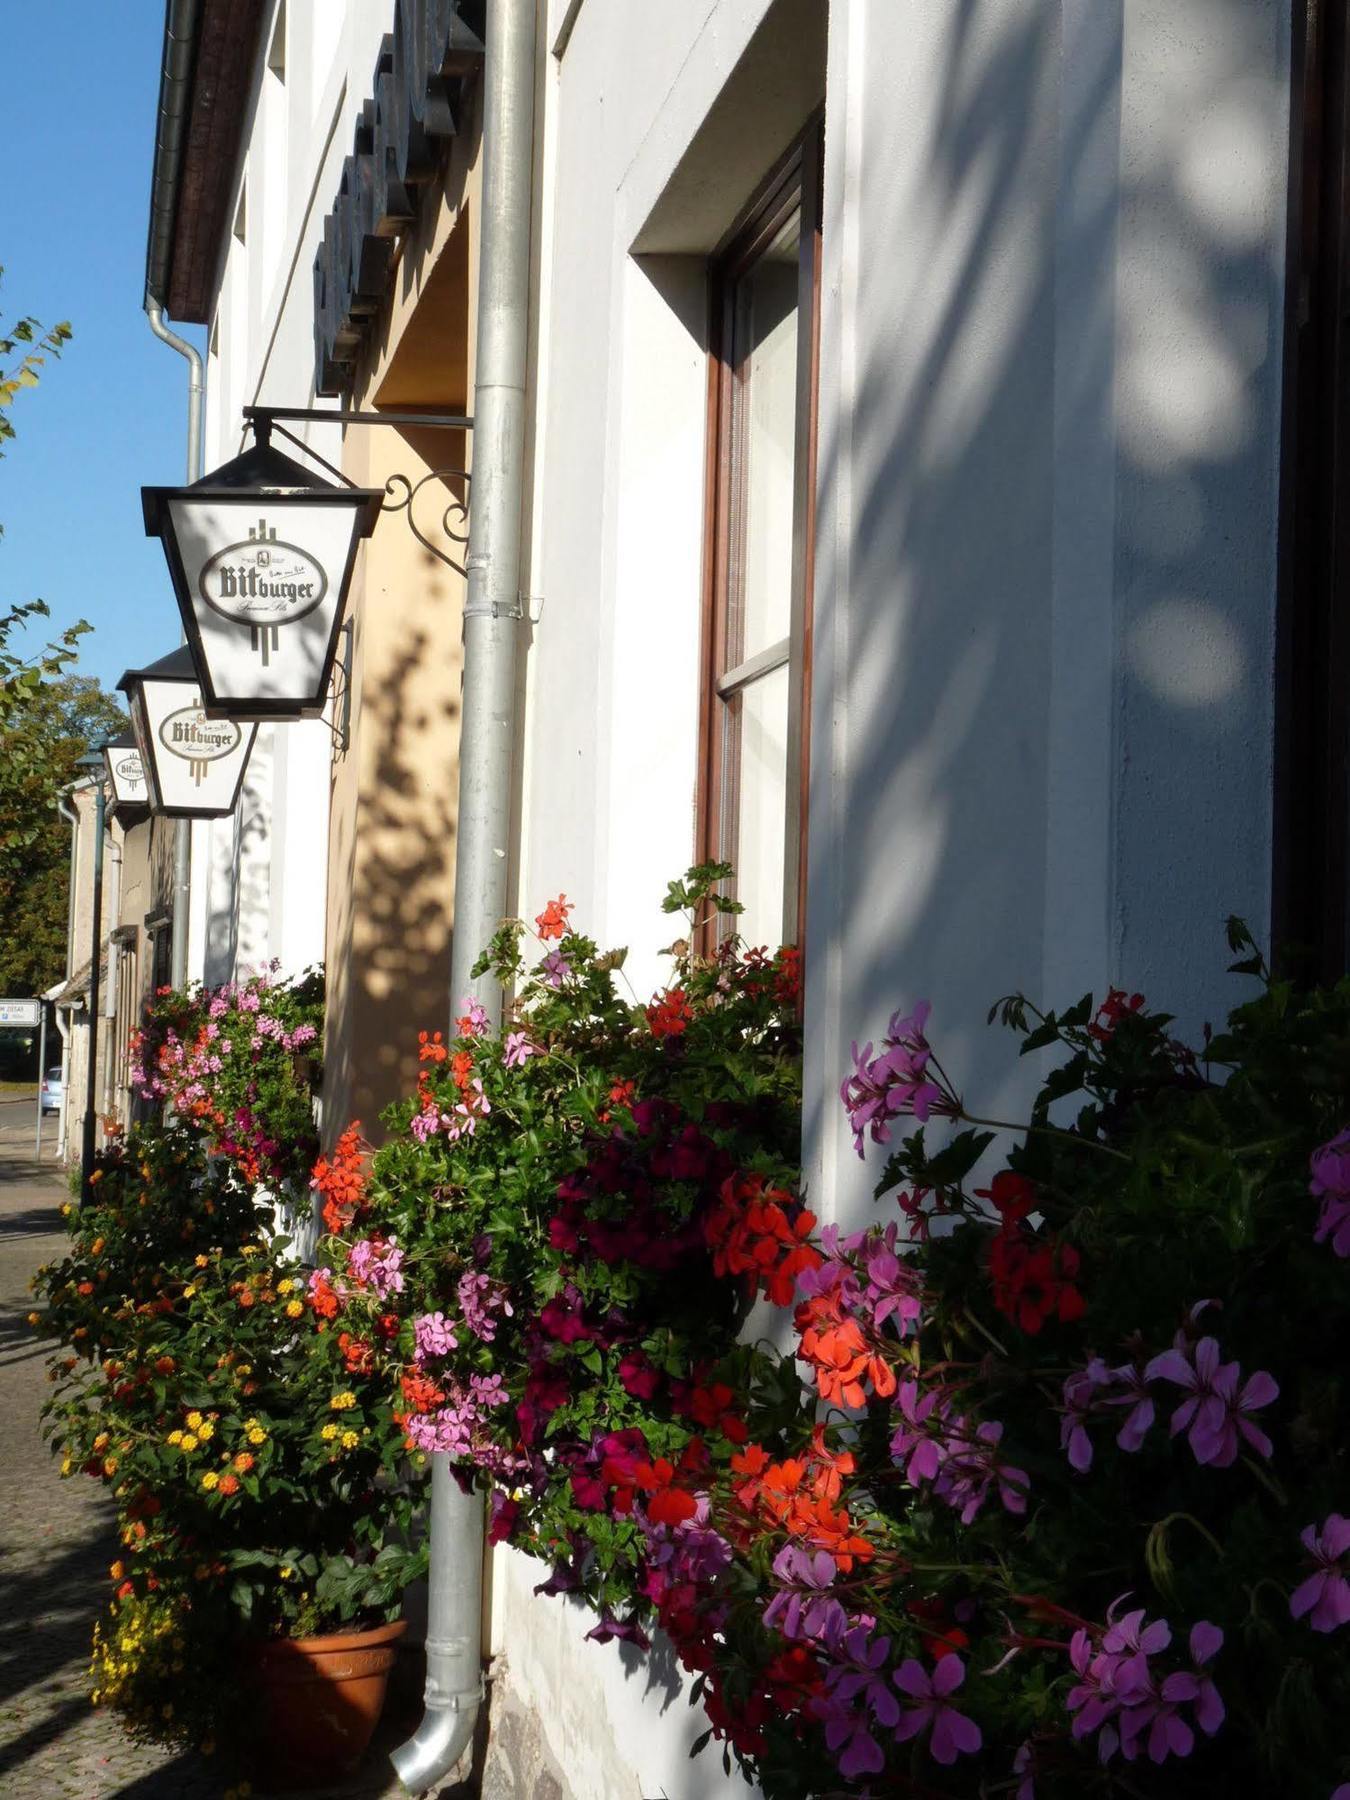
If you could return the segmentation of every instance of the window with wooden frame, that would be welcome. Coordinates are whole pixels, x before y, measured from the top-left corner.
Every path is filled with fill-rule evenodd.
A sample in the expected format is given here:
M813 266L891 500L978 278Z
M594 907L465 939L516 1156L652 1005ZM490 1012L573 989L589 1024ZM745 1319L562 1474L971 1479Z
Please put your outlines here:
M736 872L729 891L745 908L739 919L722 921L751 944L799 943L804 912L820 276L822 123L818 117L765 185L711 263L707 530L698 830L700 859L731 862Z

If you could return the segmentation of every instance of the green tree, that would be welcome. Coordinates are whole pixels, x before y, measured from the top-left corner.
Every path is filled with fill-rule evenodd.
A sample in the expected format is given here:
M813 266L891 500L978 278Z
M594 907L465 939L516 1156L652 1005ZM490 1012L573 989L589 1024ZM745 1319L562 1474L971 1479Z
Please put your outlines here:
M127 718L114 698L92 677L65 675L43 681L0 724L0 994L37 994L52 986L64 973L69 882L70 827L55 808L60 788L79 777L78 759L92 747L126 729Z

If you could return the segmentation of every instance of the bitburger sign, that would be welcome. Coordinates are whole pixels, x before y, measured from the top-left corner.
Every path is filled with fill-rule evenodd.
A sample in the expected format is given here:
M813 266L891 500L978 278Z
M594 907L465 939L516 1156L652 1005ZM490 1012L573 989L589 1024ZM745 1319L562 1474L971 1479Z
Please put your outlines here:
M326 702L336 642L358 541L374 528L383 493L329 483L272 447L259 423L259 443L186 489L142 489L146 531L163 543L206 713L238 719L295 718L319 714Z
M234 812L257 727L207 716L189 648L184 646L145 668L126 672L117 686L128 695L134 738L149 785L149 801L154 811L176 817L222 817ZM116 793L119 777L117 752L110 748L109 759Z
M420 188L436 175L444 143L456 133L466 85L483 58L483 0L398 0L394 31L383 39L374 74L373 90L358 120L352 153L345 160L336 201L327 218L314 266L315 393L321 397L349 394L362 342L388 290L396 239L416 221Z

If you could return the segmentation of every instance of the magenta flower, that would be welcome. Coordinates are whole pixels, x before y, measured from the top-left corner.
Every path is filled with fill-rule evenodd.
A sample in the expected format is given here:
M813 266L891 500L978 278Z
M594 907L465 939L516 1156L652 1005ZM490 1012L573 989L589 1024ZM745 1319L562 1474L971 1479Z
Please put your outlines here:
M948 1704L948 1697L960 1688L965 1678L965 1666L959 1656L949 1652L937 1660L931 1677L914 1658L906 1659L894 1675L895 1684L917 1704L902 1711L896 1730L897 1740L905 1741L920 1734L931 1725L930 1753L937 1762L949 1766L960 1754L975 1754L982 1747L982 1733L974 1722Z
M1320 1244L1330 1239L1334 1252L1341 1257L1350 1256L1350 1128L1314 1151L1311 1160L1310 1193L1322 1200L1314 1241Z
M1316 1632L1329 1633L1350 1621L1350 1584L1342 1570L1342 1560L1350 1548L1350 1520L1332 1512L1319 1529L1311 1524L1301 1534L1301 1540L1318 1565L1315 1572L1296 1589L1290 1600L1290 1611L1295 1620L1309 1614L1309 1623Z
M438 1311L418 1317L414 1321L415 1359L423 1365L429 1357L446 1355L458 1348L458 1342L451 1323L442 1312Z

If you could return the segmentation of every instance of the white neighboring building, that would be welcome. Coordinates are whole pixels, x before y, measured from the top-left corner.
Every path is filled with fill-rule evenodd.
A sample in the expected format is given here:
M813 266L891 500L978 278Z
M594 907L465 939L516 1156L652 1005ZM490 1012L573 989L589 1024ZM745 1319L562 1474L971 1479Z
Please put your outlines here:
M1118 982L1174 1009L1188 1033L1227 1006L1223 919L1305 939L1328 969L1346 957L1345 666L1326 571L1349 473L1320 451L1326 394L1343 387L1339 318L1325 296L1345 205L1305 218L1290 185L1301 158L1338 180L1345 145L1316 135L1319 69L1290 0L972 0L960 7L880 5L876 0L540 0L525 656L516 900L522 912L564 889L597 939L634 946L633 977L654 976L664 882L703 853L736 861L757 937L799 936L807 975L806 1170L819 1214L862 1219L870 1194L833 1099L849 1050L902 1001L930 997L945 1062L981 1111L1015 1113L1021 1091L985 1009L1015 987L1058 1003ZM216 258L187 303L212 324L208 463L235 452L243 403L301 404L315 391L407 408L471 393L477 122L472 98L392 262L353 313L342 378L314 383L312 265L395 13L394 0L272 0L257 6L229 181L184 216ZM297 967L315 927L326 836L330 981L337 945L367 943L369 1008L426 1004L399 937L441 930L442 912L393 913L387 888L442 881L444 826L427 827L431 876L418 861L414 814L381 815L377 737L327 794L328 739L313 725L257 755L239 824L197 833L193 951L210 976L270 953ZM602 1800L699 1800L723 1790L717 1762L686 1756L700 1725L667 1662L588 1644L570 1604L532 1596L539 1568L498 1551L491 1593L497 1791ZM366 569L366 596L397 603L428 715L456 698L454 610L432 615L432 562L392 577ZM335 1030L344 1096L380 1082L354 1065L385 1052L377 1015L345 1002ZM454 775L449 759L415 790L427 818ZM359 848L380 839L384 886L363 876ZM1296 317L1285 303L1290 270L1308 302ZM330 460L359 453L314 435Z

